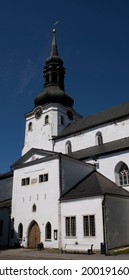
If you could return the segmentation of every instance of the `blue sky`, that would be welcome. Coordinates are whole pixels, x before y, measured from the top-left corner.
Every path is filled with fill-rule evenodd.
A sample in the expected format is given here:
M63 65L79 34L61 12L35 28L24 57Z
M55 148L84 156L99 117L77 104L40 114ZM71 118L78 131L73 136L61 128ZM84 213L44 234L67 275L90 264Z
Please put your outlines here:
M60 21L56 26L57 34L57 40L59 56L63 59L66 71L65 82L65 89L67 93L73 97L75 101L74 106L75 110L86 116L129 101L129 0L53 0L24 0L20 1L14 0L0 0L0 96L1 100L0 113L0 174L10 170L10 165L16 161L21 155L21 151L24 143L25 113L34 109L34 100L35 96L42 92L43 86L42 70L45 63L45 59L49 56L52 37L52 29L55 22Z

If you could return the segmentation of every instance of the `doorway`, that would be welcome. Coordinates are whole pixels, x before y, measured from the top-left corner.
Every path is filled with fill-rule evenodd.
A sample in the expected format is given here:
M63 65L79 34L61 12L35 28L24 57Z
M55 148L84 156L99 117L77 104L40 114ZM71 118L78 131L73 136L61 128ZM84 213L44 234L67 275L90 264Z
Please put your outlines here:
M40 229L38 225L35 221L33 221L30 226L28 236L28 247L31 248L37 248L38 243L40 243Z

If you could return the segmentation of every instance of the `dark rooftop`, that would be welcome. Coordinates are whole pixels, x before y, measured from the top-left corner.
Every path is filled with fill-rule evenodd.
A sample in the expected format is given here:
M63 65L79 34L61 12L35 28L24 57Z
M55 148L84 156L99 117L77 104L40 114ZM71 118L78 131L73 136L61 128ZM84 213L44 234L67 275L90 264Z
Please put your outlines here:
M126 103L124 103L118 106L116 106L102 112L97 113L88 117L85 117L77 120L72 123L65 128L60 136L54 138L56 139L70 135L76 133L98 126L109 122L118 120L127 116L129 116L129 102Z
M13 173L11 172L4 174L1 176L0 177L0 203L4 201L10 200L12 198L12 194L13 180Z
M61 196L61 201L63 201L88 197L98 196L107 194L121 196L129 197L129 192L124 189L121 187L119 187L113 182L98 172L97 171L93 171L92 173L85 178L70 190L65 194Z
M103 155L111 153L129 149L129 137L125 137L127 138L124 138L110 142L100 145L98 145L91 147L76 151L71 153L71 156L77 159L83 159L81 160L88 158L94 157L96 156Z

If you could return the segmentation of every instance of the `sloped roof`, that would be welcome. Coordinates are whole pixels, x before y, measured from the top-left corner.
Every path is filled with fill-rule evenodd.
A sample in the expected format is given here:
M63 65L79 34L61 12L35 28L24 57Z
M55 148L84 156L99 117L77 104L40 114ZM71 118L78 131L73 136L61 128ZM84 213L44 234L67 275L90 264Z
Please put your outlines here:
M12 193L13 181L13 173L11 172L4 174L0 176L0 203L6 201L10 201L12 197Z
M129 192L124 189L121 187L119 187L113 182L98 172L96 171L94 171L83 180L75 186L65 194L61 197L61 201L63 201L88 197L98 196L108 194L114 195L121 196L129 197Z
M32 148L27 152L14 163L10 166L15 169L16 168L18 168L25 164L26 165L30 165L30 164L32 165L37 163L35 162L39 163L42 159L43 161L42 157L41 159L35 159L29 162L25 162L29 159L35 154L37 155L44 156L44 159L46 158L47 160L53 156L57 155L58 153L46 150L36 148Z
M113 141L100 145L93 146L88 148L82 149L71 153L71 156L77 159L84 159L101 155L110 154L108 153L117 152L122 150L126 150L129 149L129 137L128 137Z
M113 107L102 112L97 113L88 117L85 117L77 120L72 123L65 128L64 129L60 136L54 138L56 139L70 135L74 133L78 133L85 130L113 121L118 120L124 117L129 116L129 102L126 103L124 103L118 106Z

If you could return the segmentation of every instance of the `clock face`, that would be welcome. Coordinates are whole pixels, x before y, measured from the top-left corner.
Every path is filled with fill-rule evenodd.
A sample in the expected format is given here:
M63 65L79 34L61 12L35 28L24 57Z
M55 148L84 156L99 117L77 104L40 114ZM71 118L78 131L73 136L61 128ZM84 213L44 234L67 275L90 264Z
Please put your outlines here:
M35 113L35 118L38 119L40 118L42 113L42 109L40 108L36 108Z

